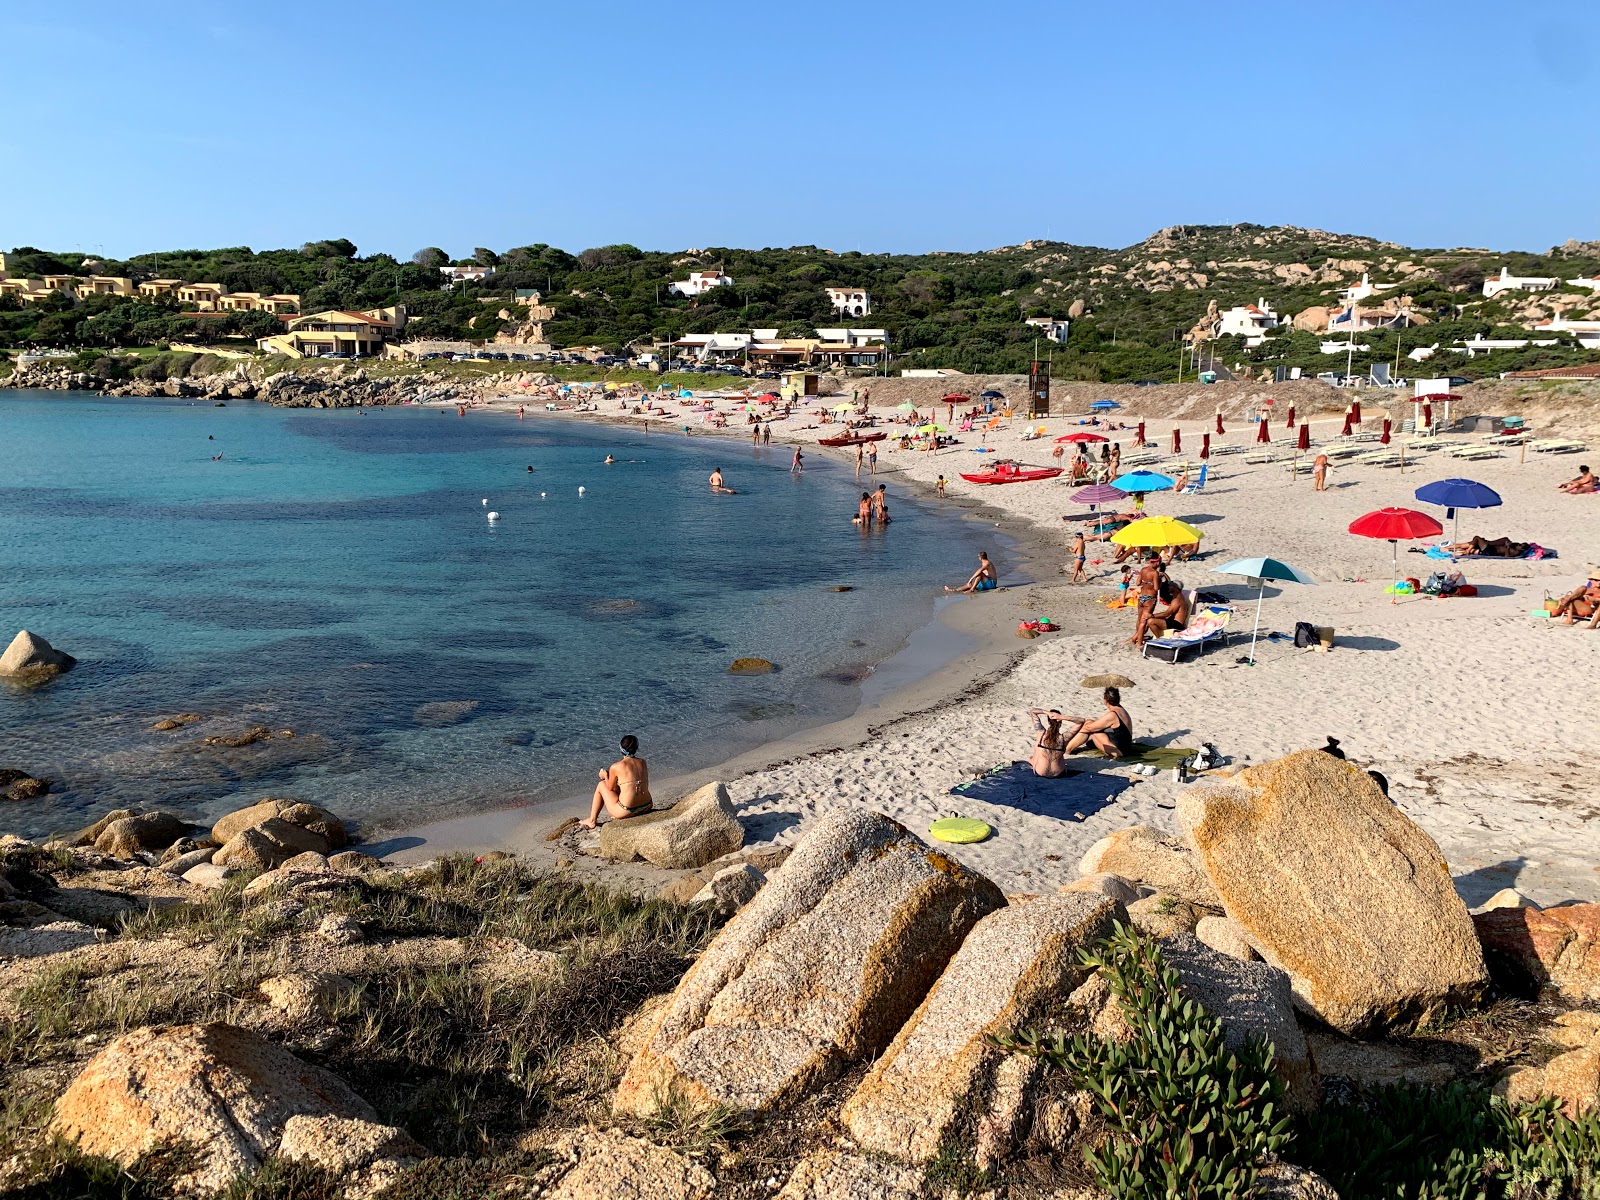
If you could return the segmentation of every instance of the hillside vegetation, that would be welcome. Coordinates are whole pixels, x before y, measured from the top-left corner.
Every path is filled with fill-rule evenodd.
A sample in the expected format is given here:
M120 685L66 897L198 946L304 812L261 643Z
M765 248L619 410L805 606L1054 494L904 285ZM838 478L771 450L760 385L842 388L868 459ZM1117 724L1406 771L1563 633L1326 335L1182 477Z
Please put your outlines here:
M556 312L545 333L557 346L596 345L612 351L691 333L777 327L781 336L810 336L819 326L851 324L886 328L898 367L951 367L974 372L1022 372L1040 344L1026 316L1073 317L1068 345L1047 347L1057 378L1114 381L1178 378L1182 338L1214 300L1219 310L1263 299L1286 318L1315 306L1335 306L1340 290L1370 272L1373 282L1397 285L1366 303L1405 296L1425 327L1360 334L1356 366L1399 358L1402 373L1417 373L1403 355L1419 346L1447 346L1477 335L1527 337L1526 324L1553 315L1588 317L1600 306L1594 293L1562 284L1556 291L1482 297L1481 281L1505 264L1515 273L1573 278L1600 272L1600 243L1568 243L1541 254L1467 249L1416 249L1362 237L1292 227L1174 226L1122 250L1038 241L976 253L867 254L808 247L650 252L623 243L573 253L541 243L499 252L480 247L469 261L497 268L487 280L442 287L444 252L430 247L404 263L384 253L365 257L345 238L258 253L246 247L159 252L94 266L99 273L217 282L232 290L299 293L304 312L404 303L413 317L408 337L484 339L508 323L498 314L515 289L537 289ZM0 343L111 347L255 337L278 328L274 319L255 312L199 322L170 305L99 297L75 306L64 299L28 309L0 300ZM1319 335L1285 331L1251 351L1236 337L1206 344L1216 363L1256 373L1282 365L1311 370L1343 369L1346 357L1320 354ZM1441 351L1426 371L1488 375L1511 368L1565 364L1594 358L1565 338L1561 344L1469 360ZM82 256L22 248L9 255L11 274L87 273ZM874 308L866 318L840 319L828 304L824 286L865 287ZM717 266L736 282L691 299L669 294L669 282Z

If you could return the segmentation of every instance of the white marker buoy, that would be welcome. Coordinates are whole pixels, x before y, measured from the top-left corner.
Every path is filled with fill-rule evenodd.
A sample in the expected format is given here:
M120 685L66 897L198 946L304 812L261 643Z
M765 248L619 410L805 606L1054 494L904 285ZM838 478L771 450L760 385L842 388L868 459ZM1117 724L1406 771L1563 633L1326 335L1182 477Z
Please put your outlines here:
M541 498L546 498L547 494L546 492L541 492L540 494Z
M577 492L581 495L585 494L586 488L580 485Z
M500 514L496 511L492 511L487 514L487 519L491 522L497 521L500 517Z
M488 503L487 497L481 500L481 504L486 507Z

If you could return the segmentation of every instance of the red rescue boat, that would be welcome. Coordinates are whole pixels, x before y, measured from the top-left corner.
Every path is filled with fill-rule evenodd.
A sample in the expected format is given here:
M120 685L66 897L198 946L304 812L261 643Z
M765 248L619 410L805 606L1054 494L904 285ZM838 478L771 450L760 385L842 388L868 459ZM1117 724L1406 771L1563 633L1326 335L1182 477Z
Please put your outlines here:
M961 473L961 477L970 482L980 484L1001 484L1052 479L1057 477L1063 473L1064 468L1035 468L1025 467L1014 461L1001 461L986 471L974 473Z
M849 434L819 439L819 445L830 447L841 447L857 445L881 441L886 439L888 435L884 430L867 434Z

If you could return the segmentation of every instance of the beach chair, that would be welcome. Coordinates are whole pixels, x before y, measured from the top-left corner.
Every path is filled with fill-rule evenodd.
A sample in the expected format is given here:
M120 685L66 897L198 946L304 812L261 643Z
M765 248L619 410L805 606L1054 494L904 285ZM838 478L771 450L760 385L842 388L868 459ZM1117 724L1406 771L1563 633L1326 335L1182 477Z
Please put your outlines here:
M1208 481L1209 463L1202 463L1198 478L1187 487L1182 490L1183 494L1191 494L1203 492Z
M1502 456L1500 448L1494 445L1466 445L1457 448L1451 452L1451 456L1461 460L1476 461Z
M1387 447L1377 450L1357 454L1350 462L1357 464L1367 464L1386 465L1391 458L1397 463L1399 457L1398 450L1392 450Z
M1266 450L1246 454L1243 461L1248 464L1260 465L1276 462L1281 456L1278 450Z
M1587 445L1580 441L1562 438L1550 438L1531 441L1527 445L1537 453L1570 453L1579 452L1587 449Z
M1141 648L1143 657L1151 657L1173 664L1179 662L1186 651L1196 649L1203 653L1211 647L1226 644L1229 624L1233 615L1233 608L1214 605L1195 610L1186 629L1179 633L1146 641Z
M1213 457L1221 455L1239 454L1244 452L1244 447L1239 445L1226 444L1212 447L1211 452Z

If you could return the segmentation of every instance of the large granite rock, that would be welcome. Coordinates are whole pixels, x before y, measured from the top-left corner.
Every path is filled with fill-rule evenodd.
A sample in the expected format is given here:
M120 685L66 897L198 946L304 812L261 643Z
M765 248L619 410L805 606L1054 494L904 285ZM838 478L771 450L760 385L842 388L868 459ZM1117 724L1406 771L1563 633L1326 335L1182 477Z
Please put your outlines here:
M1119 830L1096 842L1085 854L1079 864L1080 875L1086 876L1102 873L1110 873L1203 908L1219 909L1221 901L1193 850L1179 839L1165 836L1146 826L1138 825Z
M427 1152L401 1129L358 1118L296 1115L286 1121L277 1153L279 1157L292 1161L309 1161L342 1179L360 1172L368 1173L368 1183L373 1175L391 1176L427 1156Z
M1117 900L1088 892L1040 897L990 913L974 927L918 1009L843 1108L840 1118L863 1149L913 1162L927 1162L953 1134L972 1142L979 1122L995 1112L1019 1115L1029 1080L1000 1077L1010 1056L993 1045L992 1038L1007 1036L1045 1016L1052 1007L1066 1000L1089 973L1079 960L1080 951L1111 932L1114 921L1127 917ZM985 1132L989 1141L1009 1141L1011 1130ZM1041 1060L1029 1059L1027 1064L1036 1072Z
M15 637L0 657L0 676L28 686L45 682L71 668L77 661L73 656L52 647L48 641L23 629Z
M1366 772L1320 751L1303 751L1245 770L1225 782L1188 788L1179 799L1178 816L1229 916L1266 961L1289 973L1298 1005L1346 1034L1406 1025L1450 1005L1475 1002L1488 980L1472 920L1455 890L1447 865L1431 838L1387 800Z
M694 869L742 847L744 834L725 785L719 782L706 785L669 808L618 821L611 820L600 827L600 854L615 861L643 860L666 869Z
M287 1122L294 1116L335 1116L377 1122L375 1112L342 1081L244 1029L218 1024L143 1028L117 1038L91 1060L58 1100L51 1130L77 1142L83 1151L129 1165L158 1145L187 1143L196 1149L199 1163L187 1182L196 1189L218 1190L277 1150Z
M755 1111L775 1106L888 1046L978 919L1005 904L996 886L925 845L896 822L875 812L845 811L819 819L781 869L718 935L662 1007L616 1092L618 1113L649 1115L674 1094L689 1105Z
M237 868L271 870L298 856L309 852L324 856L329 852L329 844L321 835L277 817L273 817L241 831L228 840L213 856L212 862L217 865Z
M1166 940L1160 948L1167 963L1178 975L1182 992L1222 1023L1226 1045L1237 1050L1252 1038L1270 1040L1276 1049L1276 1068L1286 1087L1286 1097L1292 1108L1309 1109L1317 1104L1318 1086L1308 1046L1296 1018L1290 981L1285 972L1261 962L1247 962L1205 946L1192 935L1182 933Z
M58 837L46 842L47 846L77 847L92 846L108 826L117 821L136 816L133 810L116 809L76 832Z
M96 850L119 858L130 859L142 853L151 853L164 850L186 835L190 828L189 824L173 814L156 812L120 818L104 825L94 840Z
M1510 975L1512 984L1556 987L1571 998L1583 1002L1600 1001L1600 904L1575 904L1541 910L1530 906L1492 909L1472 916L1476 932L1492 966Z
M348 832L342 821L330 812L317 806L295 800L270 798L226 815L217 821L212 830L212 837L219 845L225 845L245 830L260 827L270 820L277 819L316 835L327 845L322 853L341 848L348 843Z
M922 1200L926 1195L922 1169L908 1167L867 1155L833 1149L814 1151L798 1164L775 1200Z

